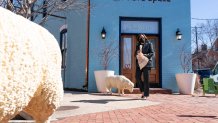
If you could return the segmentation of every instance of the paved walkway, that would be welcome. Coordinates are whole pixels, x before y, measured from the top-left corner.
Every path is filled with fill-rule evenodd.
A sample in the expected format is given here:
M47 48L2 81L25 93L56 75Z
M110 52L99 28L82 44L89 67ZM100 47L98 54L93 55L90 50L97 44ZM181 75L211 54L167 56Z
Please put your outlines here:
M65 93L65 99L70 99L63 101L66 103L53 115L53 119L52 123L207 123L218 123L218 98L213 95L207 95L204 97L199 94L192 96L188 95L168 94L151 94L148 100L140 100L138 97L141 95L133 94L125 95L124 97L116 96L108 96L100 94L95 94L69 93ZM63 106L67 106L68 103L70 107L71 105L71 109Z
M136 98L132 98L127 96L119 96L114 94L112 95L100 93L91 93L71 92L65 92L64 99L63 103L62 101L62 106L53 114L51 118L52 120L64 118L66 117L79 115L84 114L101 112L106 111L116 110L121 109L125 109L142 107L151 105L155 105L159 104L159 102L145 101L140 99L140 100Z

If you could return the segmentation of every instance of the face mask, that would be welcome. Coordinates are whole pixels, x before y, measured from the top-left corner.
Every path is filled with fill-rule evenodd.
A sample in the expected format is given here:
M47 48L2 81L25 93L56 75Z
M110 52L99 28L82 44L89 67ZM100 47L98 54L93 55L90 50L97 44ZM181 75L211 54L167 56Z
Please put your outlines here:
M141 43L145 43L145 39L143 38L142 38L138 41Z

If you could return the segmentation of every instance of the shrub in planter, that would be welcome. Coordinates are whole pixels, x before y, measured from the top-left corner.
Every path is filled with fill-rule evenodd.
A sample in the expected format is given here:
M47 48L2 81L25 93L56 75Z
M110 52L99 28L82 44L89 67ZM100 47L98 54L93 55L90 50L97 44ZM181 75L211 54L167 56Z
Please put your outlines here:
M99 93L100 92L106 92L105 79L108 76L112 76L114 75L114 71L112 70L108 70L108 67L110 63L114 58L118 56L118 47L115 45L114 44L115 42L114 41L110 42L107 46L106 42L102 42L104 43L102 47L98 50L96 54L98 55L98 60L100 64L103 68L103 70L98 70L94 71L95 78L96 80L96 85Z
M186 52L185 47L184 45L182 49L181 48L180 57L180 63L183 70L183 73L180 73L176 74L176 79L180 94L188 94L193 95L194 91L195 84L196 80L197 74L193 73L190 73L192 66L192 57L191 52Z

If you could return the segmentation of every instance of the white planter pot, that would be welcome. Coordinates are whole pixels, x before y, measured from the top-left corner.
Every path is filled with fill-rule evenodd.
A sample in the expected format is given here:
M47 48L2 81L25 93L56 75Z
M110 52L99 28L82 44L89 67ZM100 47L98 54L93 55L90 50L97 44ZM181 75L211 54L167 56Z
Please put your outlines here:
M179 90L179 91L181 94L185 94L192 95L194 93L194 89L196 78L197 75L193 73L178 73L180 74L176 74L176 79Z
M104 92L102 93L107 92L107 90L105 84L105 78L108 76L113 76L114 75L114 71L108 70L100 70L98 71L94 71L95 78L96 80L96 85L99 93L100 92Z

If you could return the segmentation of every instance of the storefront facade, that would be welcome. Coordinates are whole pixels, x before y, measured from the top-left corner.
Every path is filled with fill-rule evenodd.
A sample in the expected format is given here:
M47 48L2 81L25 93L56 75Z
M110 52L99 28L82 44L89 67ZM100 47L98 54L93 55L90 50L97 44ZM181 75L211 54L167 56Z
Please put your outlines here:
M104 69L99 63L99 56L97 55L105 45L109 45L112 41L118 48L117 52L118 56L113 59L109 65L108 69L115 71L115 74L121 74L126 76L135 82L135 59L134 55L137 35L141 33L146 34L153 45L155 50L155 56L152 63L154 67L151 70L149 79L151 87L165 88L170 89L175 92L177 92L178 88L176 83L175 74L182 72L179 55L181 47L184 45L191 47L191 33L190 29L191 25L190 8L190 0L110 0L90 0L89 3L90 8L85 11L81 11L81 14L76 14L76 12L70 12L66 13L67 17L65 21L66 25L64 29L67 28L67 47L65 60L64 79L64 88L76 88L80 89L84 83L88 82L88 92L96 92L97 90L94 71ZM176 32L179 28L183 36L181 41L176 39ZM50 30L63 30L63 25L55 28L52 26L46 26ZM103 27L107 33L105 39L102 39L101 34ZM60 35L55 34L55 37L59 40L60 45L63 46L61 42ZM191 52L191 50L187 52Z

